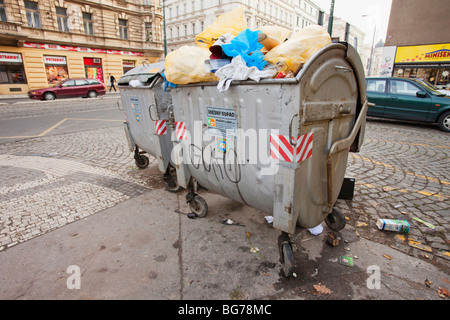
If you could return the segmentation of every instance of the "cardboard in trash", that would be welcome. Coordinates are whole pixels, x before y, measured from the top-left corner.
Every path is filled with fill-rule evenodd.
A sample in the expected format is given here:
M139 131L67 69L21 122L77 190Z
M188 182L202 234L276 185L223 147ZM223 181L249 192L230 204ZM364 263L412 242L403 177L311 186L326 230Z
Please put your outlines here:
M385 230L401 232L408 233L410 229L410 225L409 225L408 221L404 220L390 219L378 219L376 224L379 229L381 230Z

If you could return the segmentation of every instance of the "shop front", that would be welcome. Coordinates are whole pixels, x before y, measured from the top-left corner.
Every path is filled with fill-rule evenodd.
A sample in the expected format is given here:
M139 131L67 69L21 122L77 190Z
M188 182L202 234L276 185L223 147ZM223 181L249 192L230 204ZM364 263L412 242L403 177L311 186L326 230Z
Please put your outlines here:
M67 64L67 60L65 56L44 55L44 62L47 79L47 84L54 84L59 82L65 79L69 78L69 74Z
M101 82L103 83L104 81L103 73L102 60L101 58L96 58L84 57L83 59L85 71L85 77L91 79L96 79Z
M13 93L22 91L22 85L26 85L27 81L24 67L22 55L21 53L7 52L0 52L0 84L4 85L8 85L9 92L8 90L5 94Z
M425 80L434 85L439 89L450 89L450 43L444 44L425 45L415 46L400 46L396 48L393 72L393 77L418 78Z
M49 44L42 44L25 42L23 47L0 46L0 95L25 94L30 90L38 89L51 86L66 78L89 78L96 79L103 83L107 81L107 76L110 72L118 79L122 74L144 61L150 63L155 62L155 57L145 57L142 52L137 52L92 48L75 47Z

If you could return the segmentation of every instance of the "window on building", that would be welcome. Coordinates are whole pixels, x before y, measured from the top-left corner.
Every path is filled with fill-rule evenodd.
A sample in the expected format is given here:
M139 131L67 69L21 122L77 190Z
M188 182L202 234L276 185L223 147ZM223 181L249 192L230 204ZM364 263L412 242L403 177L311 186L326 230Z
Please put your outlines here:
M92 14L90 13L83 12L82 15L83 20L84 32L87 35L94 35L93 27Z
M127 20L123 19L119 19L119 34L121 39L128 39L128 33Z
M24 0L25 9L26 13L27 21L29 27L37 28L41 28L40 16L38 7L38 3L36 2Z
M0 83L5 84L22 84L27 83L24 69L22 57L20 53L16 53L0 52Z
M134 67L135 69L135 61L133 60L124 60L122 61L123 67L123 72L124 74L133 69Z
M69 32L68 21L67 12L66 8L60 7L56 7L56 14L58 26L58 30L61 31L65 32Z
M49 56L44 56L44 61L48 84L54 84L59 82L62 80L69 78L68 73L68 69L66 60L66 56Z
M147 22L146 24L145 22L145 27L146 41L153 41L152 24L151 22Z
M4 0L0 0L0 21L7 21L6 13L5 9Z

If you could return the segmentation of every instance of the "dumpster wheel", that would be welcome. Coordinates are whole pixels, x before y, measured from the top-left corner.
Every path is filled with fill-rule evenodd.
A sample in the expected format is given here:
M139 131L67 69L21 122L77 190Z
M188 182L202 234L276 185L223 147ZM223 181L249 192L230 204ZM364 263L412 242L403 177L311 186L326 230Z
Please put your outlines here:
M147 156L143 155L135 155L135 163L138 168L142 169L146 168L149 164L149 158Z
M346 225L346 221L345 216L339 209L333 208L332 212L326 217L325 221L327 225L330 229L334 231L338 231L342 230L345 226Z
M285 242L281 244L282 262L282 267L285 277L289 278L293 276L294 267L293 258L293 253L291 244L289 242Z
M188 201L190 207L197 217L203 217L207 214L208 208L206 201L201 197L197 195L194 195L191 200Z
M284 274L286 278L292 277L294 273L294 263L292 246L287 233L283 232L280 236L278 240L280 253L280 258L282 265L282 269Z
M167 173L163 175L163 179L165 183L165 189L170 192L172 193L176 193L182 190L183 189L178 183L176 177L174 177L169 173Z

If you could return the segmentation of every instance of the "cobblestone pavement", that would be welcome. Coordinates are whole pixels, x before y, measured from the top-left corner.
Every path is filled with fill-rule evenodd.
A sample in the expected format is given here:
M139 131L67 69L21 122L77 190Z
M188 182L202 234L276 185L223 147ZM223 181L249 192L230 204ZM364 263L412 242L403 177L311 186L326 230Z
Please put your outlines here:
M150 190L163 187L163 182L154 159L150 160L149 168L142 170L135 169L133 156L129 151L122 125L90 131L34 138L0 145L0 168L2 176L0 183L0 251L105 209ZM354 200L338 200L336 205L346 215L347 223L355 227L359 236L388 245L403 252L435 262L449 261L450 197L449 162L450 148L450 134L439 131L433 126L414 125L372 120L367 122L365 143L360 153L350 154L346 176L356 179ZM407 219L411 225L411 232L407 235L378 230L375 224L378 218ZM428 226L414 218L433 224Z
M347 218L347 222L356 227L359 235L378 242L387 244L403 252L435 262L437 256L450 260L449 248L450 240L450 182L448 173L450 168L450 134L438 130L432 125L409 124L375 120L368 120L366 128L366 137L360 153L350 154L346 176L355 178L355 194L353 200L338 200L336 205L343 211ZM375 224L378 218L407 220L411 226L409 234L405 235L378 230Z

